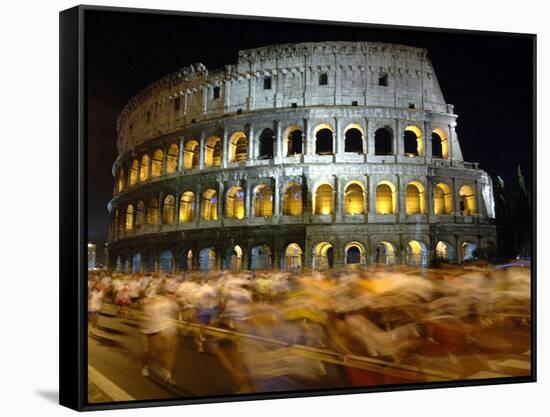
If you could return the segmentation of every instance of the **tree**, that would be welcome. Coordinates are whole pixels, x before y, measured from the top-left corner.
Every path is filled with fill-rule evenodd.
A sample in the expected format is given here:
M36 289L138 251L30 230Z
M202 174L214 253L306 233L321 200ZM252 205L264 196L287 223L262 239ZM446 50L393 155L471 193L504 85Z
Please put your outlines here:
M517 250L519 256L524 259L530 259L531 255L532 222L532 204L531 195L525 184L525 180L521 170L521 166L518 165L517 174L518 187L513 218L514 222Z
M517 256L516 237L512 215L512 211L507 194L506 193L504 180L499 176L497 176L496 187L496 199L495 203L496 217L497 239L498 253L500 257L507 259L515 258Z

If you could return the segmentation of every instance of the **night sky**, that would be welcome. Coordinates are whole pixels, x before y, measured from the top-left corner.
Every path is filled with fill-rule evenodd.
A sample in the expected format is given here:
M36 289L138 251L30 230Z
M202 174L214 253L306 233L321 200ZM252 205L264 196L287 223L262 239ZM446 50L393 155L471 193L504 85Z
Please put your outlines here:
M496 36L488 34L453 34L425 30L405 31L397 29L366 28L359 25L343 26L313 23L288 23L245 20L94 11L86 13L86 54L88 117L87 135L88 143L88 240L104 243L107 238L109 223L107 204L112 196L114 180L111 173L112 165L117 155L115 126L118 115L127 101L141 89L157 79L192 63L203 62L210 70L237 62L237 50L274 44L314 41L371 41L390 42L426 48L447 103L454 104L458 119L457 131L465 160L476 162L493 177L502 175L513 196L516 166L521 163L527 182L531 178L533 131L533 43L529 36Z

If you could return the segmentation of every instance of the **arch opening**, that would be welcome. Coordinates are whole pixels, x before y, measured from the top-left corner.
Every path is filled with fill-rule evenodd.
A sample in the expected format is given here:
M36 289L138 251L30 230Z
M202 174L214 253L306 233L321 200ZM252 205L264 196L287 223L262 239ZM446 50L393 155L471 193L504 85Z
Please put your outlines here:
M303 154L303 134L302 130L298 129L293 129L288 133L287 138L287 156L298 155Z
M476 205L476 200L474 191L472 187L468 185L464 185L459 189L460 201L460 213L465 216L471 216L477 214Z
M174 223L175 207L175 199L173 195L167 195L164 200L163 205L162 216L163 224L167 225L171 225Z
M315 195L315 209L314 214L319 215L328 215L333 214L334 210L334 202L333 189L331 185L327 184L321 184L316 188Z
M387 127L383 127L376 130L374 139L375 143L375 155L379 155L384 156L393 154L393 147L392 143L393 141L391 128Z
M244 198L245 194L242 187L234 186L228 190L226 200L226 217L230 219L243 219L245 214L244 202Z
M259 152L258 159L273 159L274 155L274 145L275 137L274 133L272 129L266 128L261 133L259 137Z
M138 159L134 159L131 164L130 175L130 186L136 185L138 181L139 175L139 164L137 160Z
M213 189L208 189L202 194L201 203L201 220L214 221L218 219L217 214L217 206L218 204L216 191Z
M326 125L321 125L315 129L315 148L316 154L321 155L329 155L333 154L333 131Z
M345 192L344 201L345 205L344 208L345 214L349 215L353 215L362 214L365 212L365 195L363 187L358 183L351 183L346 187Z
M167 273L171 273L172 271L172 258L173 256L171 251L167 249L161 252L159 256L159 270L162 272Z
M154 225L158 224L158 201L155 197L149 201L149 203L147 209L146 218L148 226L149 225Z
M127 207L126 211L125 228L126 232L130 232L133 231L134 227L134 223L135 215L134 206L130 203Z
M191 221L194 219L194 215L195 207L194 209L195 202L195 198L194 193L190 191L187 191L182 194L180 199L179 216L179 223L186 223Z
M273 192L271 187L266 184L262 184L256 188L254 200L254 211L255 217L271 217L273 214Z
M353 153L364 154L363 147L363 134L361 130L356 127L352 127L345 131L345 135L344 152Z
M239 245L235 245L227 252L226 259L226 263L225 268L231 270L229 271L237 272L242 270L242 266L243 250Z
M477 248L477 246L475 243L468 241L462 243L461 248L461 257L463 262L466 262L475 260L474 252Z
M396 214L396 197L395 186L391 182L387 181L382 181L377 185L376 190L376 214Z
M135 252L132 257L132 272L135 273L140 273L141 271L141 269L142 257L140 252Z
M166 161L166 168L167 174L171 174L176 172L178 167L179 150L179 146L175 144L171 144L173 145L170 145L167 152Z
M313 254L313 269L319 271L324 271L333 268L334 264L334 249L332 244L328 242L321 242L314 247Z
M452 193L450 188L448 184L442 183L438 183L434 188L434 213L437 215L448 215L452 214Z
M360 266L366 264L366 252L364 247L361 243L357 242L351 242L346 245L345 250L345 261L346 265L353 266Z
M382 241L377 244L375 251L375 263L379 264L383 264L387 266L395 265L396 261L396 253L395 248L393 244L387 241Z
M438 128L433 131L431 136L432 144L432 157L442 159L448 159L448 141L446 133L443 129Z
M454 259L455 252L453 246L448 243L444 241L439 241L436 246L436 259L441 262L452 262Z
M157 178L161 176L162 174L162 170L164 155L163 151L160 149L156 149L153 153L153 155L151 165L151 172L152 178Z
M272 261L272 254L271 249L268 245L264 244L262 245L258 245L253 247L251 251L251 270L266 270L271 269Z
M427 267L428 263L428 253L426 245L422 242L416 240L412 240L408 242L406 256L407 254L407 264L411 266L420 266L423 268Z
M205 165L208 167L217 167L221 166L222 156L222 140L217 136L212 136L206 141L205 156Z
M247 136L242 132L236 132L231 136L230 143L230 161L235 162L244 161L248 159L248 143Z
M205 248L200 250L199 255L199 267L200 271L205 272L211 271L216 269L216 253L213 247Z
M291 243L286 247L285 252L283 268L288 271L295 273L301 270L302 266L302 257L303 253L302 249L298 243Z
M422 131L418 127L414 126L407 126L404 131L404 150L405 156L412 157L419 157L423 156L423 150Z
M283 206L283 215L294 216L298 216L302 215L303 211L303 204L302 189L300 185L295 183L292 183L287 187L284 195Z
M149 169L150 159L148 155L149 154L144 154L141 159L139 175L139 178L140 182L143 182L149 179Z
M406 187L406 214L409 215L421 214L425 213L425 194L423 185L419 182L415 181L410 183Z
M184 150L184 169L196 169L199 165L199 144L197 140L191 139L186 143Z

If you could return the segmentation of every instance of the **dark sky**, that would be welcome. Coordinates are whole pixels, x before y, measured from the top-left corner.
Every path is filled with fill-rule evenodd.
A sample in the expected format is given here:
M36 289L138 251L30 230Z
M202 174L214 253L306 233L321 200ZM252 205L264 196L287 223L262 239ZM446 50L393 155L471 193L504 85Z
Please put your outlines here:
M88 239L101 243L106 240L109 226L107 204L112 195L114 181L110 170L117 154L115 125L117 116L127 101L141 89L157 79L194 62L202 62L211 70L237 61L237 50L281 43L316 41L370 41L393 42L427 49L447 103L455 104L455 111L459 116L457 130L465 161L476 161L492 176L501 175L510 187L515 180L515 168L520 163L529 182L532 168L533 43L529 37L463 33L457 34L424 30L406 31L398 29L366 28L360 25L340 26L329 24L272 22L237 19L228 19L95 11L86 13L86 55L88 86Z

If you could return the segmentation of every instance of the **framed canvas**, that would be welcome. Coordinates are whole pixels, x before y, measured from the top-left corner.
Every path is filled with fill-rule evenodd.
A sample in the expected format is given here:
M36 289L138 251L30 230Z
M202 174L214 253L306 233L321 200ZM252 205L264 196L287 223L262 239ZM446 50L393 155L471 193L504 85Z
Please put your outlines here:
M79 410L89 410L527 382L536 380L535 289L535 79L536 35L486 32L103 7L81 6L60 12L60 192L60 404Z

